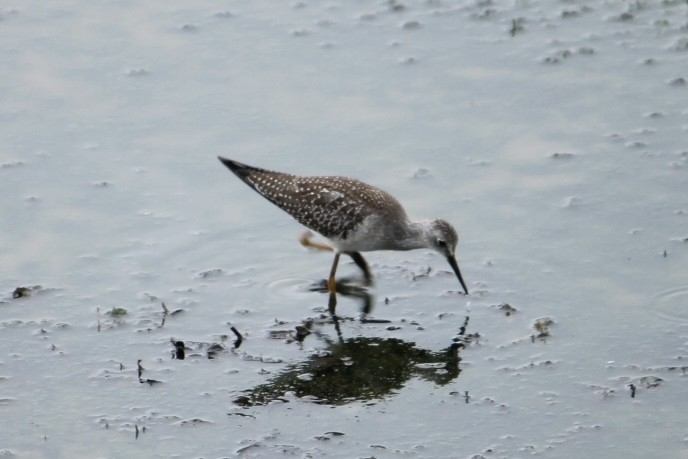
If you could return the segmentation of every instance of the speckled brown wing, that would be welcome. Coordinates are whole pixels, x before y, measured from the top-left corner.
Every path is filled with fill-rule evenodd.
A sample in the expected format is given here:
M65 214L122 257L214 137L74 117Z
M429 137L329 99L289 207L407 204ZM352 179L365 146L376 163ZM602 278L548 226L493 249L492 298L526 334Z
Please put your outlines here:
M382 217L386 215L397 218L405 215L403 208L390 194L357 180L343 177L304 177L266 170L223 159L223 163L254 190L285 211L302 224L328 238L346 239L348 234L367 217L374 214Z

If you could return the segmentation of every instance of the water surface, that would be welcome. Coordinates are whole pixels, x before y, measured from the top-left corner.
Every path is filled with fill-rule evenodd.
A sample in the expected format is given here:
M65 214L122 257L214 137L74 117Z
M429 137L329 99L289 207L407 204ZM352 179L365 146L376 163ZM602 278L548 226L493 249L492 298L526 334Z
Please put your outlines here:
M0 453L18 457L457 457L595 457L603 447L608 457L686 457L688 418L684 409L688 327L688 174L686 85L687 11L685 2L357 2L101 4L75 2L10 2L0 12L0 91L0 185L3 217L0 221L0 418ZM426 251L372 253L367 258L377 279L364 321L361 297L339 296L336 323L330 320L327 295L309 289L328 272L332 255L307 252L298 245L299 225L246 187L215 160L217 154L262 167L296 173L352 176L382 187L398 197L415 218L447 218L460 232L458 259L471 293L466 298L442 258ZM329 372L346 372L354 366L361 370L325 384L329 391L308 393ZM267 387L278 395L248 406L235 401ZM185 360L174 359L173 339L186 343ZM294 334L311 320L311 332L300 344ZM342 275L357 273L348 262L340 268ZM244 336L237 349L231 325ZM224 348L208 359L213 344Z

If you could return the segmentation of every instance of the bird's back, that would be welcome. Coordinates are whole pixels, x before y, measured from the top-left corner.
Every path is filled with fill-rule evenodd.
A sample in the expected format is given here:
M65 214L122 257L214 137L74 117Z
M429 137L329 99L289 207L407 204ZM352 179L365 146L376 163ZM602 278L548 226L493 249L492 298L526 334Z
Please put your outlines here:
M236 174L239 178L264 197L288 213L303 225L331 239L346 239L350 232L363 222L367 217L375 215L382 219L405 220L406 216L403 208L394 197L384 191L355 179L333 176L313 176L307 177L271 171L220 158L222 162Z

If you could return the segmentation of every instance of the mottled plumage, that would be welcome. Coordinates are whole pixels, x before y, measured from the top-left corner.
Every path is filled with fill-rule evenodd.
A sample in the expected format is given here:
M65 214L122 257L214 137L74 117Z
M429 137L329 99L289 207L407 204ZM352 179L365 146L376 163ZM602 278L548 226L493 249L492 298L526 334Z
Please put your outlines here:
M406 217L404 209L390 194L354 179L332 176L324 176L304 177L257 168L234 162L227 166L247 184L264 197L285 211L302 224L329 239L346 239L349 234L368 217L372 215L386 216L392 219Z
M332 285L340 252L349 254L369 279L370 275L364 258L357 252L379 250L407 250L419 248L431 248L439 252L447 258L463 287L467 291L453 254L458 241L458 235L452 226L444 220L413 222L409 220L401 204L389 193L355 179L333 176L317 176L305 177L258 168L220 157L220 161L258 193L288 213L300 223L330 240L337 251L329 280Z

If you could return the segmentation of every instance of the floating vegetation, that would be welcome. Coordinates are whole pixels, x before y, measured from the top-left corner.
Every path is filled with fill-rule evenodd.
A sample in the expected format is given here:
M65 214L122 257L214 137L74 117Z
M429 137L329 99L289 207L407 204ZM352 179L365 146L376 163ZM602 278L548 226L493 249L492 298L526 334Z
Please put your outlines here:
M533 327L536 333L531 336L531 340L534 342L536 339L544 341L550 336L550 327L554 325L554 321L548 317L544 317L536 320Z
M97 321L97 331L100 332L103 328L108 329L117 328L122 326L126 323L125 318L129 314L126 308L118 307L114 307L108 311L101 313L101 307L96 308L99 317Z
M117 307L113 307L108 313L111 317L118 318L120 318L128 314L128 312L125 308Z

